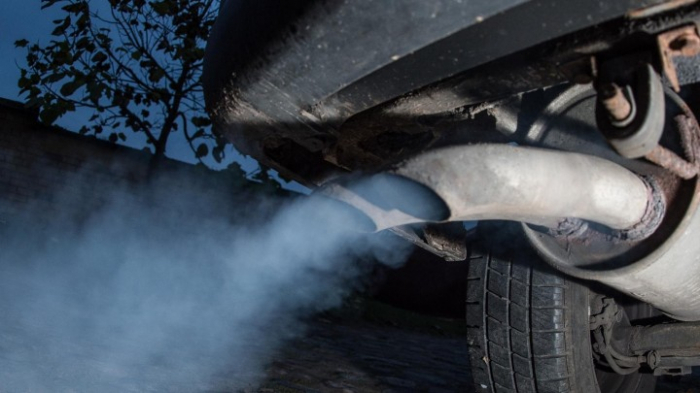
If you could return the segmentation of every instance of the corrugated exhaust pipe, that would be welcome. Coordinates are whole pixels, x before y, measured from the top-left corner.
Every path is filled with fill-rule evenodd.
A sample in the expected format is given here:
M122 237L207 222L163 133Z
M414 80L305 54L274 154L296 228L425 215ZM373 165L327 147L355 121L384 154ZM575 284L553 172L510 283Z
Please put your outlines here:
M483 220L512 220L556 228L565 218L575 218L599 223L614 229L625 230L633 227L642 221L648 209L651 191L643 180L623 167L606 160L592 156L534 148L486 144L453 147L431 151L408 160L391 171L346 184L336 183L326 185L321 192L355 207L371 218L375 231L412 223Z

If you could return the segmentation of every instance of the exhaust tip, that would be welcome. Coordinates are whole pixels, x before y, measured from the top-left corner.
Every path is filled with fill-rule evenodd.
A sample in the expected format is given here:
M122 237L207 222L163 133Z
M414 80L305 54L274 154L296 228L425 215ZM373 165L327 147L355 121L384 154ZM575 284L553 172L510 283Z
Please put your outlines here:
M401 175L382 173L373 176L365 181L358 184L353 190L370 202L385 210L397 210L425 222L439 222L446 221L451 215L451 211L443 199L431 188Z
M445 222L451 217L451 210L442 198L429 187L407 177L389 173L383 173L367 177L360 178L356 177L340 179L320 187L317 193L336 202L337 209L347 213L347 226L351 225L358 230L365 232L374 232L398 226L421 222Z
M327 211L333 211L333 219L340 223L345 227L358 232L365 233L373 233L377 231L377 226L373 220L369 215L345 201L320 194L315 194L319 196L317 202L319 209L327 208Z

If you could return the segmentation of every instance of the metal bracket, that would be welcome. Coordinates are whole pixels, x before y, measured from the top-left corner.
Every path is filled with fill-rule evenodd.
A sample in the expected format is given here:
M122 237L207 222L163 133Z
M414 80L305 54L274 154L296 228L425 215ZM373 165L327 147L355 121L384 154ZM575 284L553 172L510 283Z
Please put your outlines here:
M680 92L680 86L675 66L673 59L677 57L692 57L700 54L700 36L698 36L697 28L694 24L674 29L658 35L657 40L658 47L664 73L668 79L672 87L676 92Z
M402 226L389 229L397 235L409 241L415 245L443 258L447 261L464 261L467 256L467 239L468 233L460 221L455 223L433 224L429 224L418 227L414 226Z
M612 298L607 298L598 296L595 300L598 304L600 311L589 318L590 330L595 330L601 327L612 329L613 325L622 321L622 312Z

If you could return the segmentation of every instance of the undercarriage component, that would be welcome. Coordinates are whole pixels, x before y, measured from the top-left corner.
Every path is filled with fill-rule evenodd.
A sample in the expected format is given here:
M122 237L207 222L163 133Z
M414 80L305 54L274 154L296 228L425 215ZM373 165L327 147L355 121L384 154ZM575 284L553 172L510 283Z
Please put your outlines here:
M656 46L656 34L693 20L700 12L700 7L686 3L669 7L666 0L633 0L604 2L507 0L489 1L405 1L385 4L369 0L336 3L311 0L284 2L265 0L250 2L226 1L208 42L203 80L205 97L216 131L233 142L238 150L277 170L284 177L315 188L341 173L358 169L376 171L406 157L377 151L376 146L387 139L390 145L411 145L411 153L417 153L434 141L432 133L410 134L410 138L395 138L396 122L426 115L445 115L464 107L494 101L541 88L589 78L590 58ZM379 127L345 127L369 112L386 114L391 120ZM697 74L678 72L680 84L698 81Z
M663 86L659 77L649 64L636 73L636 83L634 87L626 86L624 91L612 83L612 89L603 87L599 88L600 104L597 109L597 121L598 127L605 135L610 143L624 158L640 158L648 154L657 146L664 129L665 117L664 101L665 99Z
M413 223L497 219L526 222L556 228L567 218L583 219L602 224L615 229L628 230L645 223L645 219L659 209L652 204L652 191L645 181L619 165L593 156L506 145L476 145L452 147L429 152L409 160L390 173L377 175L367 180L345 186L336 183L325 186L322 193L345 202L365 213L374 221L377 230Z
M694 114L686 104L676 94L670 94L671 97L683 112L674 118L685 158L682 158L677 154L659 144L649 153L644 157L650 161L666 169L684 179L691 179L698 175L700 171L700 126Z
M700 320L700 245L697 240L700 235L700 216L696 211L700 191L697 187L687 214L659 247L647 247L643 244L637 246L637 250L630 244L618 243L602 240L604 236L598 237L591 233L580 236L557 237L545 232L526 225L525 230L532 243L546 260L567 274L584 279L598 281L643 301L653 305L675 319L690 321ZM634 256L635 251L646 248L648 255L641 257ZM615 257L611 257L615 247L628 250ZM656 233L666 232L663 225ZM604 255L604 260L596 259Z
M466 241L468 233L462 223L451 222L442 224L429 224L417 226L412 225L390 228L392 232L417 246L434 254L448 261L464 261L467 257Z
M673 88L677 92L681 91L675 64L673 60L677 57L692 57L700 54L700 36L698 36L697 27L693 25L677 28L658 35L657 40L660 55L664 72Z
M590 326L595 342L593 346L594 350L599 356L598 361L614 370L618 374L624 375L638 371L641 365L645 365L654 371L655 376L665 374L676 375L690 373L690 367L700 365L700 323L694 322L666 323L649 326L631 326L625 314L624 309L618 306L612 298L598 296L592 300L591 309Z
M627 158L644 158L670 171L684 179L690 179L696 176L699 172L692 133L699 127L693 113L677 95L670 91L665 93L660 78L648 63L635 73L636 85L633 90L629 85L620 88L616 83L606 82L598 87L598 104L596 108L596 118L597 126L620 155ZM665 104L666 94L685 112L676 119L683 149L688 160L682 158L671 150L659 144L665 125ZM700 36L697 41L700 51ZM611 78L610 74L605 77Z
M604 86L599 92L601 96L601 101L607 111L614 126L621 128L626 126L635 118L636 112L636 107L631 89L628 87L623 90L617 85L613 83Z
M646 158L660 165L665 171L659 172L652 168L644 168L641 160L630 160L624 165L635 165L635 172L648 174L661 187L666 198L667 212L663 221L653 235L642 241L631 239L613 240L606 231L592 225L575 233L556 234L549 230L526 225L525 230L532 243L546 261L565 273L582 279L598 281L640 300L651 304L673 318L688 321L700 321L700 246L696 240L700 232L700 217L697 212L697 207L700 202L700 186L696 177L698 141L700 137L700 131L692 113L678 96L668 88L666 92L665 106L666 110L664 132L660 143ZM572 130L562 129L562 125L569 124L572 117L581 116L581 122L590 122L586 118L593 96L586 97L585 89L577 88L580 92L565 93L566 101L557 104L561 113L568 113L569 122L563 123L550 119L538 128L537 135L548 135L539 143L555 148L568 148L567 138L561 135ZM615 160L615 156L602 152L602 156ZM658 157L653 156L660 151L669 154ZM549 141L557 141L557 146Z
M660 356L700 356L700 322L686 322L684 323L670 323L651 326L637 326L628 328L629 342L629 349L632 353L637 354L646 353L650 351L657 351Z
M637 372L640 368L640 364L645 363L647 359L643 356L628 356L624 350L617 350L614 344L625 346L613 341L613 327L618 326L630 325L623 310L619 308L613 299L597 297L593 301L591 307L592 311L597 313L590 316L590 328L595 341L593 348L595 352L602 356L598 361L608 366L618 374L623 375L627 375ZM655 363L652 355L650 363Z

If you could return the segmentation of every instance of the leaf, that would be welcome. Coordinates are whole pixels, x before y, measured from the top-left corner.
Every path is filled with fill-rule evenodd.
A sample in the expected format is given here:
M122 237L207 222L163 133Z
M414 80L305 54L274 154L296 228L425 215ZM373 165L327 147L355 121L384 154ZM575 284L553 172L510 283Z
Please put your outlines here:
M86 28L89 27L90 21L90 17L88 12L83 12L85 13L82 13L76 24L78 27L78 32L82 33L83 34L87 34L87 32Z
M41 8L42 10L52 6L53 5L59 1L61 0L42 0L42 4Z
M164 1L153 2L150 4L153 9L157 14L162 16L168 14L170 11L170 5L168 1L166 0L162 0Z
M125 134L120 132L120 133L117 134L120 140L125 141L127 140L125 139L127 139Z
M193 140L201 137L205 135L205 131L200 129L193 134L191 139L193 139Z
M16 48L22 48L26 47L29 43L29 41L25 39L19 39L21 40L16 40L14 44Z
M23 91L27 89L31 86L31 83L29 79L23 76L18 80L17 86Z
M197 127L206 127L210 125L211 125L211 120L208 118L199 116L195 116L191 118L191 123Z
M116 143L118 141L118 137L116 133L111 133L108 138L108 140L112 143Z
M51 34L54 36L59 36L63 35L71 23L71 19L68 15L62 22L62 23L55 28Z
M57 120L61 113L60 112L57 108L51 107L47 107L49 108L45 108L40 112L39 117L40 121L47 125L51 125L52 124Z
M196 158L201 158L207 156L209 152L209 149L207 145L203 143L197 147L195 154Z
M69 4L61 8L63 10L69 13L76 13L76 14L84 10L87 4L86 3L81 1L82 2L78 2L70 4Z
M102 96L103 92L107 86L103 84L95 82L94 80L90 80L87 84L88 95L89 99L93 104L97 104Z
M54 83L59 81L66 77L66 75L62 73L54 73L45 77L43 80L44 83Z
M75 93L76 89L77 90L85 84L85 82L83 79L80 79L76 80L70 81L64 84L60 89L60 94L66 97L68 97Z
M106 54L102 52L98 52L92 57L91 61L95 63L100 63L104 62L108 58Z
M153 67L150 71L148 78L150 82L156 83L160 81L165 75L165 73L161 68L157 68Z

